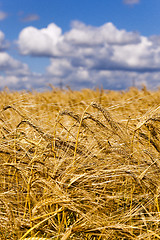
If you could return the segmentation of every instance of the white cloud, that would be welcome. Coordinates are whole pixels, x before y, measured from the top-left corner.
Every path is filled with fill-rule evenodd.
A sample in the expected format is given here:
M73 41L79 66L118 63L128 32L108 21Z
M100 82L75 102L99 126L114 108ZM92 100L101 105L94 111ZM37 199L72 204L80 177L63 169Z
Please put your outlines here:
M27 55L40 56L53 56L55 51L56 51L56 45L60 40L61 42L62 35L61 37L62 30L57 26L53 23L50 23L47 28L44 28L39 30L34 27L28 27L23 29L20 34L19 37L18 43L21 54Z
M73 21L71 28L68 32L62 33L62 30L54 23L49 24L48 27L42 29L38 29L34 27L25 27L20 33L17 43L21 54L40 57L50 57L50 65L46 67L46 73L38 75L29 71L28 66L13 59L9 55L7 56L3 55L2 64L0 55L0 70L5 72L6 76L13 76L13 81L17 81L16 88L29 88L33 87L38 89L45 87L48 83L52 83L54 85L59 85L62 81L64 85L69 85L75 88L101 86L112 89L123 89L132 85L133 80L135 80L138 87L145 81L150 87L150 82L155 85L158 85L160 78L160 36L145 37L135 32L129 32L123 29L119 29L111 23L107 23L99 27L89 26L77 21ZM14 80L14 76L18 77L18 80ZM8 84L12 86L10 81Z
M2 89L5 87L9 87L9 88L14 90L27 89L31 89L31 84L29 84L29 82L33 84L33 76L34 74L30 72L28 65L17 60L10 56L8 53L4 52L0 52L0 89Z
M13 72L18 75L24 75L28 73L29 71L28 66L26 64L22 63L19 61L11 57L8 53L4 52L0 52L0 71L6 73L6 74L10 74L12 73L13 75Z
M86 45L90 46L103 44L101 45L103 45L107 43L110 44L116 45L131 44L139 42L140 40L139 34L134 32L127 32L124 30L119 30L111 23L110 22L105 24L100 27L96 27L88 26L80 22L76 21L72 23L72 28L69 32L65 34L65 38L64 40L76 45Z
M2 11L0 11L0 21L1 21L7 18L8 14Z
M54 75L56 77L65 77L70 74L72 74L70 73L74 70L73 69L72 65L69 60L65 59L55 59L57 60L51 59L51 63L49 67L47 67L47 71L49 75Z
M111 58L112 62L116 64L117 62L117 66L121 66L122 70L127 70L132 71L130 70L141 71L145 71L160 70L160 48L158 45L154 50L153 43L146 37L141 37L141 39L140 43L135 44L131 45L124 45L120 47L118 46L114 46L113 50L114 52L113 56Z
M141 1L139 0L123 0L124 4L133 5L133 4L137 4Z
M7 87L12 90L23 90L21 89L30 90L35 89L39 91L43 91L48 89L49 83L52 81L47 81L45 76L43 74L29 73L26 75L17 75L13 73L14 74L8 75L1 75L0 78L0 87L1 91L4 87Z

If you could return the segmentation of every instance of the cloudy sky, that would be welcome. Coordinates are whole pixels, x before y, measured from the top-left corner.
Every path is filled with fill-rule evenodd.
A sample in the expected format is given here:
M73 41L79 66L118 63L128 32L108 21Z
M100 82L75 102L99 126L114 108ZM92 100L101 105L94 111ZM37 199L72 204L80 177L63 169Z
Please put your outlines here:
M56 86L69 86L74 89L102 87L115 90L126 89L133 85L140 87L145 84L150 88L155 88L160 85L160 0L53 0L0 0L0 90L7 87L13 90L30 89L44 90L49 89L49 84Z

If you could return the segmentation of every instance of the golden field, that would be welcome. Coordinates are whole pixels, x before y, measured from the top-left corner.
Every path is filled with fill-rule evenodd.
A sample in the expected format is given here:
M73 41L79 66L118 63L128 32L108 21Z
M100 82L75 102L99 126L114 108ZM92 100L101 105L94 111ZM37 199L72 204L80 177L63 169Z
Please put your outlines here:
M149 91L144 87L141 91L133 87L127 91L108 91L101 89L92 90L84 89L80 91L62 90L54 88L50 91L41 93L35 91L29 92L11 92L7 90L0 92L0 240L21 240L25 239L40 240L48 239L61 240L84 240L145 239L149 240L160 239L160 90Z

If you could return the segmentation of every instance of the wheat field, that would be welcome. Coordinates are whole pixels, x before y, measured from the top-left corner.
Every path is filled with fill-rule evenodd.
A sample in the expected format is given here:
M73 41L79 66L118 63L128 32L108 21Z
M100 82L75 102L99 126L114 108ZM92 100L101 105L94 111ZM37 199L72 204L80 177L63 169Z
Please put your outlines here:
M149 239L160 239L160 90L148 91L145 86L140 90L132 88L127 91L109 91L101 89L74 91L70 89L64 90L57 89L53 87L51 91L40 93L35 91L29 92L11 92L6 89L0 92L0 240L42 240L46 239L63 240L79 240Z

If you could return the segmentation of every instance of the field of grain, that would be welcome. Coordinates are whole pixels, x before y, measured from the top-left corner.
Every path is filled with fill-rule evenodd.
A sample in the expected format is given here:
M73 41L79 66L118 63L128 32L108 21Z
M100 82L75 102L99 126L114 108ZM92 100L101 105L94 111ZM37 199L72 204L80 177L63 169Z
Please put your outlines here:
M0 92L0 240L21 240L25 239L40 240L48 239L61 240L79 240L149 239L160 239L160 90L148 91L145 87L141 90L133 88L123 92L107 91L102 89L90 90L86 89L79 91L52 89L52 91L40 93L34 92L10 92L6 90Z

